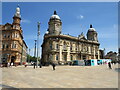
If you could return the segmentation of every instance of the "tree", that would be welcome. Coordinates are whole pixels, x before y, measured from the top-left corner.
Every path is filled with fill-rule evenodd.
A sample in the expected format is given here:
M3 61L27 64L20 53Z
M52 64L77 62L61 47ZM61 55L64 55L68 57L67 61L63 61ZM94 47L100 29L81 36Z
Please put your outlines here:
M27 62L37 62L37 58L33 56L27 55Z

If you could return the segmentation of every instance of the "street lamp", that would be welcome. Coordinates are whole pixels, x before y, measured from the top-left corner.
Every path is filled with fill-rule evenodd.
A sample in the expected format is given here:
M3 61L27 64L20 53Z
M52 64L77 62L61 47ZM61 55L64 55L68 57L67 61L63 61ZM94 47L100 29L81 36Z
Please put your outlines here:
M38 67L38 65L39 53L40 52L39 49L39 44L40 32L40 22L36 23L38 24L38 28L37 39L37 63L36 67Z
M34 57L36 57L36 44L37 40L34 40L35 42L34 54Z
M29 51L29 58L28 63L30 63L30 48Z
M105 60L105 52L106 54L105 49L104 47L103 53L103 57Z

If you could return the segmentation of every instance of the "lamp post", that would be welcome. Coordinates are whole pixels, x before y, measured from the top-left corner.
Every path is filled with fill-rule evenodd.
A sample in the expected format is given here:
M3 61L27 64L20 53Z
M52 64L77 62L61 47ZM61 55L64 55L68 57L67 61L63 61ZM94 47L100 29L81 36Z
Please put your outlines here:
M30 48L29 51L29 58L28 63L30 63Z
M36 57L36 44L37 40L34 40L35 42L34 54L34 57Z
M103 53L103 57L105 60L105 52L106 54L105 49L104 47Z
M36 67L38 67L38 63L39 55L39 44L40 32L40 22L36 23L38 24L38 28L37 39L37 62Z

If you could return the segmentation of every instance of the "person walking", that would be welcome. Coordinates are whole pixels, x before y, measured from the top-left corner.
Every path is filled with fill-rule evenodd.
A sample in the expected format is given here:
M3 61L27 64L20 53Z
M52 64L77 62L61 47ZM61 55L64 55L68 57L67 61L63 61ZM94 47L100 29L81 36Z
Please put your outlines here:
M26 61L25 66L26 68L28 64L28 63Z
M8 61L7 67L10 67L10 63Z
M56 66L53 62L52 64L53 70L55 70L55 66Z
M109 61L108 64L109 69L113 69L111 67L111 63Z
M12 61L11 66L12 67L14 65Z
M42 68L42 64L40 62L39 67L40 68Z
M33 65L35 70L36 63L34 61Z

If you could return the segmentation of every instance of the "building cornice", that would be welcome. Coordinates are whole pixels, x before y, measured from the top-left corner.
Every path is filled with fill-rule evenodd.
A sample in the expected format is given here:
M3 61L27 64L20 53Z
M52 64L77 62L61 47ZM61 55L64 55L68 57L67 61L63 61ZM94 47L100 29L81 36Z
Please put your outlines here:
M95 44L100 45L100 43L95 41L91 41L86 39L80 39L77 37L72 37L74 36L59 34L61 35L48 35L50 34L44 36L44 38L45 40L51 38L58 38L71 40L81 42L92 44Z

